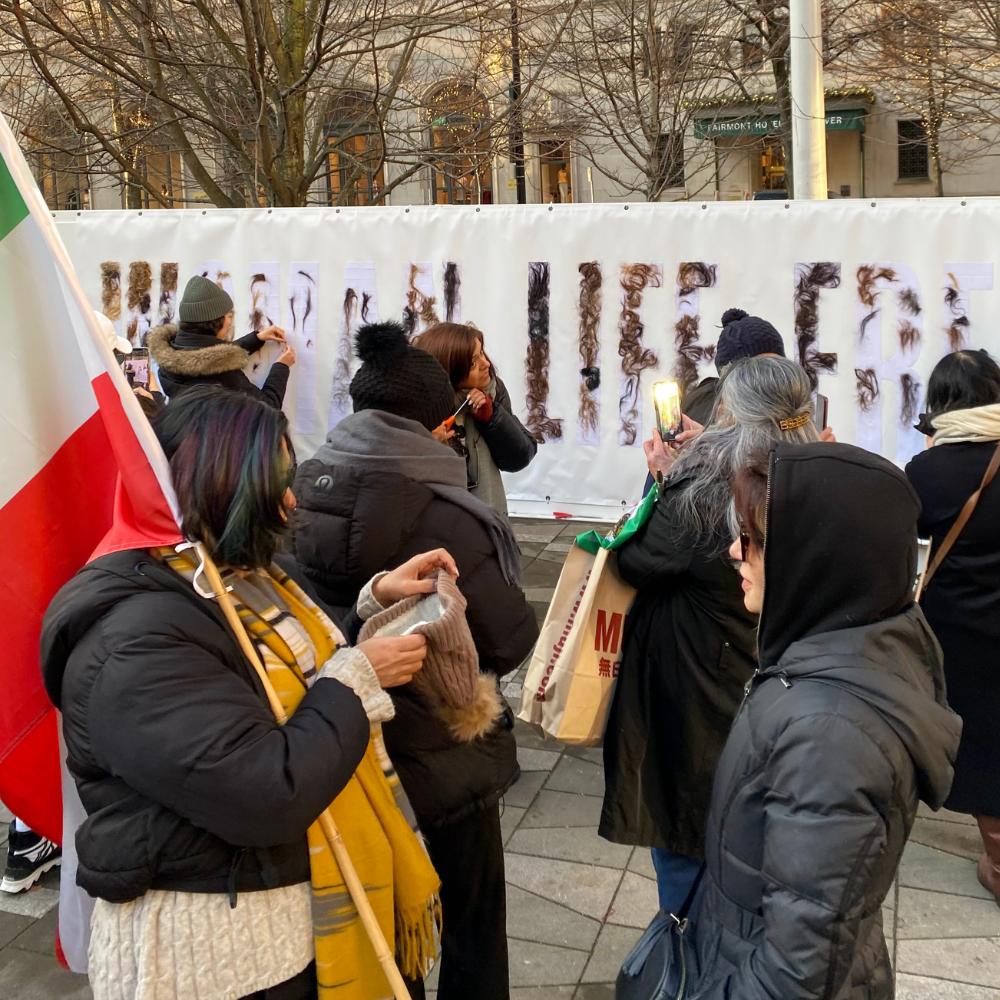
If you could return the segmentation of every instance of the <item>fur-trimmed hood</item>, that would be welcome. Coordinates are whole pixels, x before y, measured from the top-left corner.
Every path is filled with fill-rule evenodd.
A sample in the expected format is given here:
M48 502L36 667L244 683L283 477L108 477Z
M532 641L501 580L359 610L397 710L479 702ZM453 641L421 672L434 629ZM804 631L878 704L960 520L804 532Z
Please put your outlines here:
M218 375L243 370L249 362L250 356L247 351L231 342L220 341L210 344L207 337L205 346L183 349L175 346L175 340L179 332L179 327L175 325L165 325L151 329L148 333L146 342L150 355L159 368L175 374L193 377Z

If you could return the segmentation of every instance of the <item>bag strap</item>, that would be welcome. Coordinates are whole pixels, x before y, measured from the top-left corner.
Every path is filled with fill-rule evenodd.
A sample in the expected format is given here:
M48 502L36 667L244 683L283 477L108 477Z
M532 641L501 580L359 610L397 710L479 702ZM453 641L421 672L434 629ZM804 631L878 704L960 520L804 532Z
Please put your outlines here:
M947 556L974 512L984 490L992 481L1000 468L1000 443L998 443L978 489L969 497L942 543L926 572L922 582L921 591L925 590L936 572Z

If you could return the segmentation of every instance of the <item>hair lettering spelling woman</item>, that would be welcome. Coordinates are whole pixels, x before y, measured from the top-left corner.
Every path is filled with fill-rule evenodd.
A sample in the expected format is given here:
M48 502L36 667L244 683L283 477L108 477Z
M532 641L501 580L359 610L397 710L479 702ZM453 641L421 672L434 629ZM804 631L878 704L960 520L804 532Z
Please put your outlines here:
M468 407L456 419L454 432L437 427L433 433L443 441L458 436L466 458L469 489L472 494L502 514L507 514L506 496L500 472L517 472L529 465L537 450L537 443L513 413L508 389L497 376L485 352L483 334L473 326L450 323L439 323L430 327L414 341L414 345L434 357L448 374L455 393L455 410L468 400Z
M59 592L46 613L42 641L43 674L48 693L63 715L67 762L87 816L77 834L78 884L95 899L88 971L96 1000L159 996L315 998L319 982L354 981L351 997L368 1000L384 996L384 978L344 892L342 873L309 828L331 803L346 841L354 846L363 880L374 887L373 903L384 924L433 934L437 879L402 811L375 811L364 788L384 788L391 803L393 777L382 772L371 722L392 718L392 703L382 688L406 684L421 667L426 649L424 637L381 638L349 648L342 633L293 578L272 560L296 499L289 488L296 469L283 413L243 394L199 386L170 403L156 422L189 541L202 543L218 564L245 626L290 718L284 727L276 723L258 680L206 584L190 545L118 552L89 563ZM343 627L351 634L385 603L433 588L426 574L455 567L445 552L419 556L365 589ZM396 877L385 843L412 867L404 879Z

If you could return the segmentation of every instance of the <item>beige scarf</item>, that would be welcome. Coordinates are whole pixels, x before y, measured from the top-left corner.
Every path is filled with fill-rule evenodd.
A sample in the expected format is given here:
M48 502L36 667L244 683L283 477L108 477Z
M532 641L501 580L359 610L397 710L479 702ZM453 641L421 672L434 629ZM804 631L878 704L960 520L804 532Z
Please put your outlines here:
M943 413L932 418L932 423L935 430L933 445L973 442L1000 441L1000 403Z

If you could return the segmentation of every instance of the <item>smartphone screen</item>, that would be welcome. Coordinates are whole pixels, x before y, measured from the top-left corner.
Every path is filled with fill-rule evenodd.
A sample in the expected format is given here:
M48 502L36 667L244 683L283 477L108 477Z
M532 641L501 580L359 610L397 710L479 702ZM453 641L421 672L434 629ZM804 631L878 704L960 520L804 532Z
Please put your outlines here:
M122 368L132 387L140 387L148 390L149 384L149 360L147 348L135 348L122 364Z
M829 408L829 401L827 397L817 392L813 394L813 404L814 424L817 431L821 432L828 426Z

